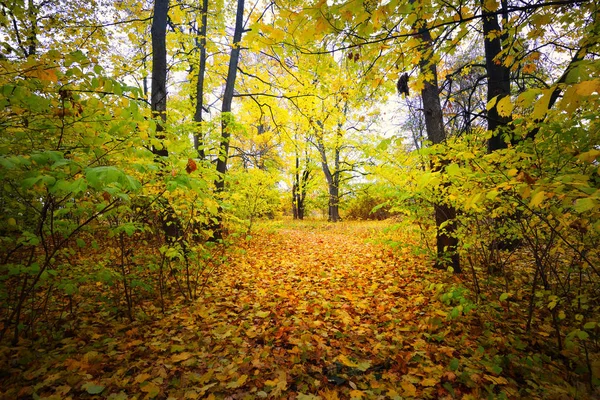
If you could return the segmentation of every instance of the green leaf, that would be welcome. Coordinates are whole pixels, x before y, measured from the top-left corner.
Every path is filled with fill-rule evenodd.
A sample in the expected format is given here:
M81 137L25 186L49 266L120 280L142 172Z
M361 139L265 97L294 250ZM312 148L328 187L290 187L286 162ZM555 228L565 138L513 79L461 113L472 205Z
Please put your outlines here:
M597 322L592 322L594 321L590 322L589 322L584 325L584 329L588 330L592 330L593 329L598 325Z
M500 296L500 301L505 301L509 296L510 298L510 293L502 293Z
M489 200L494 200L499 194L499 192L497 190L493 189L488 192L485 197Z
M455 358L454 358L450 361L449 366L450 370L455 371L458 369L459 365L459 360Z
M455 176L460 174L460 170L461 170L458 164L451 164L446 167L446 173L450 176Z
M591 210L597 206L597 202L596 199L589 197L585 197L587 198L580 198L576 200L573 207L577 212L582 213Z
M21 182L21 187L24 189L29 189L37 184L42 178L42 176L35 176L37 177L32 177L24 179Z
M369 361L361 361L363 362L358 362L358 364L356 368L357 369L363 372L367 371L371 366L371 362Z
M86 390L88 393L93 395L102 393L102 392L105 388L105 386L94 384L96 383L90 382L88 382L83 385L82 384L82 388Z
M315 395L309 394L299 393L297 397L297 400L319 400L322 398L320 397Z
M582 340L585 340L589 338L589 334L587 332L579 330L577 334L578 338Z
M71 283L67 283L63 285L62 288L64 290L65 294L70 295L76 294L78 292L78 288L75 284Z
M260 311L256 313L256 316L260 318L265 318L269 316L270 314L270 312L268 311Z

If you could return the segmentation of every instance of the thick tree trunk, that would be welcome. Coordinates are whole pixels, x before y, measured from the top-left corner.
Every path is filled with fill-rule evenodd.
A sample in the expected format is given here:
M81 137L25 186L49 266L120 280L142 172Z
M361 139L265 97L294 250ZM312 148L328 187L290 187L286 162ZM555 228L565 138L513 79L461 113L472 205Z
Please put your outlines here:
M308 180L310 176L310 171L306 168L300 175L300 171L296 171L294 179L295 179L293 186L292 192L293 208L293 218L296 219L303 220L305 215L305 203L307 187Z
M310 172L307 160L307 164L301 172L300 167L300 156L296 151L295 160L295 166L294 181L292 191L292 202L293 218L296 219L303 220L305 213L305 203L307 184L310 176Z
M198 123L198 131L194 135L194 147L197 152L200 159L205 159L204 141L204 137L201 124L203 120L202 113L204 105L203 100L205 69L206 71L206 44L207 22L208 0L203 0L201 14L201 26L199 34L200 38L199 43L200 55L196 91L196 103L194 121Z
M236 22L232 47L225 88L222 105L222 116L221 123L222 127L221 140L219 148L219 155L216 169L221 176L217 179L216 186L218 192L224 190L224 174L226 173L227 167L230 137L230 124L232 120L231 112L232 100L233 99L237 68L239 60L240 50L239 41L240 43L243 30L243 22L244 0L238 0L236 18Z
M488 130L492 132L492 136L488 141L488 152L492 152L496 150L506 148L507 144L503 136L507 133L508 126L511 120L511 116L500 116L497 107L498 102L503 98L510 95L510 71L509 67L505 66L498 57L502 50L502 36L500 35L501 29L496 15L489 15L483 18L483 26L484 44L486 63L486 68L488 76L487 93L487 102L497 96L497 103L487 113ZM482 0L482 8L484 4Z
M426 81L421 93L422 97L427 135L429 140L434 144L442 143L445 139L444 125L437 80L437 70L436 65L430 62L432 50L432 41L429 30L425 27L419 30L423 44L424 55L420 63L421 73L432 76L431 81ZM441 268L452 267L456 273L460 272L460 264L457 252L458 241L454 234L456 227L455 219L456 215L455 209L440 199L434 206L437 231L436 234L436 241L438 261L436 265ZM443 166L434 166L433 168L437 170L443 169Z
M155 0L153 20L151 29L152 45L152 71L151 94L151 108L153 116L161 121L157 125L157 133L156 137L160 140L164 139L164 123L166 122L167 96L166 83L167 77L166 35L167 19L169 4L169 0ZM174 211L169 203L165 202L163 205L162 218L162 227L165 234L165 239L167 243L174 244L181 236L180 223ZM163 163L162 158L168 156L168 150L166 146L156 147L153 146L152 150L156 157L158 162Z
M222 105L221 127L222 127L218 158L216 168L218 176L215 182L215 188L217 193L223 192L225 185L225 176L227 169L228 157L231 133L230 128L233 117L231 114L231 110L240 52L240 43L243 31L244 0L238 0L237 7L235 28L225 88ZM221 230L222 214L220 209L219 211L213 232L215 240L222 238L222 228Z
M339 149L336 149L334 159L335 170L332 172L329 165L324 144L322 140L318 138L317 143L317 147L321 157L321 161L322 169L328 185L328 192L329 196L328 201L328 221L333 222L337 222L341 220L339 213Z
M166 41L166 37L167 17L169 5L169 0L155 0L153 21L151 29L152 47L152 71L151 94L151 109L154 117L160 118L163 123L166 122L167 98L166 82L167 76ZM168 156L168 151L166 147L162 146L161 148L153 148L153 153L158 156ZM157 136L160 140L165 137L160 133L164 131L163 124L157 124Z

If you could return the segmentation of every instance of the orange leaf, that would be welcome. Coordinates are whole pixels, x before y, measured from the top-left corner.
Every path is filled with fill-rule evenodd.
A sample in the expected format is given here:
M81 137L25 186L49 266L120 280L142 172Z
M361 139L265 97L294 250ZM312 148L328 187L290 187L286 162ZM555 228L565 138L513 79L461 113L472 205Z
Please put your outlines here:
M186 172L189 174L197 170L197 166L194 160L190 158L189 157L186 167Z

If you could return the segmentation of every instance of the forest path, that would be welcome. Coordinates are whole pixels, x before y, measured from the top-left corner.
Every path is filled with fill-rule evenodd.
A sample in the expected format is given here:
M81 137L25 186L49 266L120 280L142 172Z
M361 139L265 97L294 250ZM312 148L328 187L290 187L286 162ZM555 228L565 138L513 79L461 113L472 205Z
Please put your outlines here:
M430 286L449 278L449 274L427 268L427 263L406 251L393 253L388 247L366 242L385 227L385 223L347 223L333 224L309 222L261 226L251 239L230 248L228 259L211 277L200 298L191 303L170 309L167 314L156 320L117 321L93 315L78 328L76 336L61 340L53 350L35 354L25 346L17 350L30 364L11 385L24 398L34 392L44 394L43 398L172 399L347 399L447 398L451 389L457 397L462 387L453 371L458 366L468 339L473 333L467 325L446 320L446 314L452 308L440 302Z
M437 398L443 380L453 376L446 368L453 355L453 349L442 345L433 345L423 340L423 330L435 334L442 326L440 316L429 306L428 283L422 270L424 261L409 255L402 259L383 246L365 243L373 227L363 224L344 223L335 225L298 224L256 234L241 254L235 256L206 290L204 300L189 310L190 314L181 313L176 317L192 323L180 337L186 345L185 357L195 355L203 373L197 379L189 375L180 382L202 396L211 393L217 397L248 398L267 396L278 398L341 398L393 398L400 395ZM206 385L193 389L188 387L195 379ZM437 319L437 326L426 323L430 316ZM198 347L186 349L194 341ZM180 352L171 357L182 357Z

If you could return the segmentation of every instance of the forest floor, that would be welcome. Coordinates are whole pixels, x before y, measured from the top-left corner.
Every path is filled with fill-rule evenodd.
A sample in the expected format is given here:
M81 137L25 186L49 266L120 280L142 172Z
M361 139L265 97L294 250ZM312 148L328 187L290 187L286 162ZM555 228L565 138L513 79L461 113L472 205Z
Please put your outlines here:
M134 399L150 398L195 399L199 398L222 399L285 398L291 399L512 398L525 397L570 398L558 383L550 391L542 388L558 376L561 368L552 365L521 371L520 366L507 364L510 354L517 351L502 319L483 315L464 297L458 278L446 271L433 270L425 259L414 255L408 247L394 252L384 245L370 242L368 238L385 227L385 223L296 223L288 225L281 224L261 229L235 250L229 261L213 275L200 299L172 310L159 319L142 322L92 321L73 337L64 339L52 349L35 349L30 343L0 354L12 367L1 367L0 397L15 398L77 399L83 398Z

